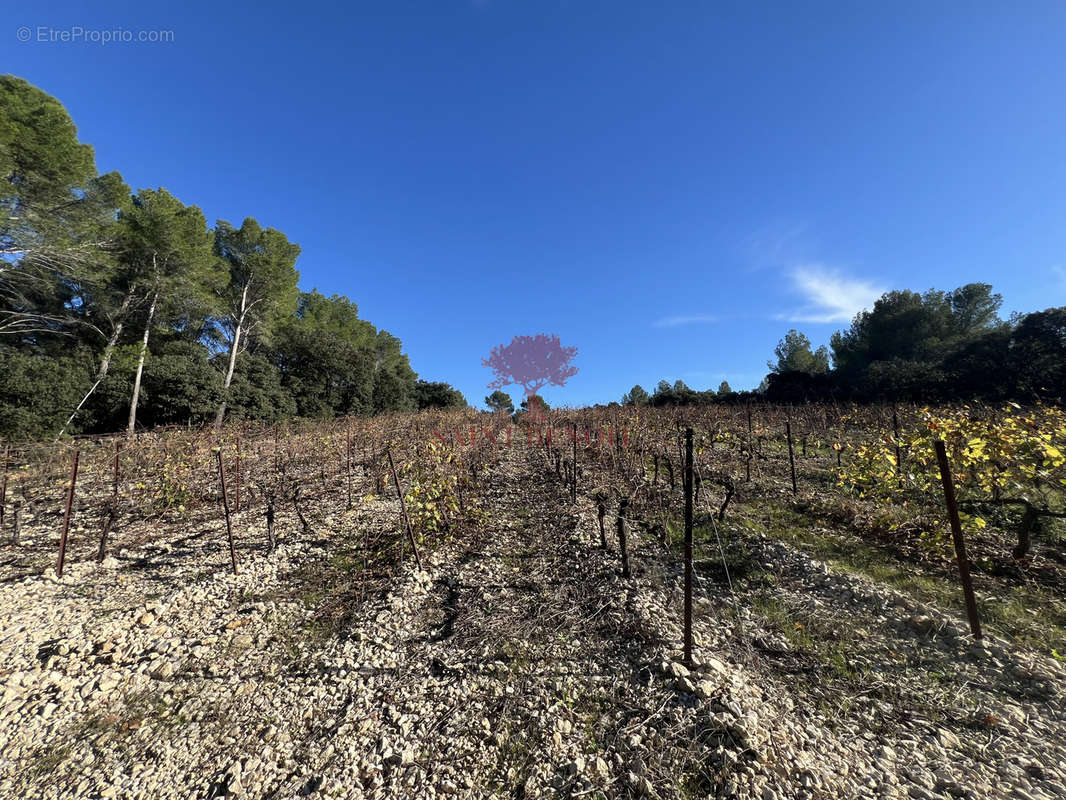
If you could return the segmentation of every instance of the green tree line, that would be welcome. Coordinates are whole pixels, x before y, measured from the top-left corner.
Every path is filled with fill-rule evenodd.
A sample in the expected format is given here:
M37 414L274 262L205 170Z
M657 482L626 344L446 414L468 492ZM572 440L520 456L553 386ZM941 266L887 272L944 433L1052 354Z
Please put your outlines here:
M226 420L278 420L293 416L326 417L466 404L461 394L446 384L418 380L399 339L359 318L357 306L346 297L301 291L296 263L301 249L283 233L248 217L239 226L220 219L211 228L198 206L187 205L162 188L131 190L117 172L97 174L92 147L78 140L76 127L60 102L23 80L9 75L0 79L0 438L17 439L126 430L169 424L221 424Z
M622 398L623 404L677 405L742 401L756 396L776 403L835 400L984 401L1016 400L1062 402L1066 397L1066 306L1001 318L1002 297L989 284L971 283L951 291L931 290L922 293L904 290L886 292L870 309L858 313L848 328L832 334L829 345L814 349L807 335L791 329L776 346L767 377L755 392L734 393L725 383L718 391L692 391L682 382L661 381L651 396L638 384Z

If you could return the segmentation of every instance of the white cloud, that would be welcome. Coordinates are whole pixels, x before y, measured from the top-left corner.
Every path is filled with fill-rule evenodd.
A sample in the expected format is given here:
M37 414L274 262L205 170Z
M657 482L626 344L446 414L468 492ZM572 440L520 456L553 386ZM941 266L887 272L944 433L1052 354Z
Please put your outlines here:
M816 264L795 267L790 274L796 290L806 298L808 304L788 314L780 314L778 318L796 322L821 323L850 322L859 311L870 308L877 299L884 293L885 289L869 281L847 277L838 271Z
M673 327L697 324L706 324L713 323L718 321L718 317L714 315L704 314L698 315L689 315L673 316L660 319L652 323L654 327Z
M810 226L807 222L787 221L781 221L762 227L747 237L743 246L750 269L756 270L781 266L788 263L794 263L802 258L801 254L810 248Z

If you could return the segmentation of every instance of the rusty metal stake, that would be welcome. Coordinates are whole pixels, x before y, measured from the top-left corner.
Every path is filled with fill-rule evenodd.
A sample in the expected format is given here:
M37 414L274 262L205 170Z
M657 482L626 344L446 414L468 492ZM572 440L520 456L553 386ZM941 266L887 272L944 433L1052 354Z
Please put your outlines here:
M0 476L0 532L2 532L4 523L5 513L6 494L8 481L9 455L9 446L5 446L2 473Z
M421 563L419 554L413 534L412 528L407 511L404 496L399 483L397 471L396 471L391 453L391 449L387 447L386 451L394 483L400 502L405 526L409 541L412 547L417 567L421 570Z
M692 665L692 650L693 644L692 625L693 551L693 428L687 427L685 437L684 493L685 497L684 518L684 636L683 658L686 665Z
M110 531L118 514L119 459L120 442L117 438L114 444L112 493L107 516L101 536L97 557L97 561L102 561L106 554L106 547Z
M934 445L940 470L948 514L953 536L954 544L971 632L979 641L983 635L979 619L962 529L959 517L953 478L945 447L943 440L935 440Z
M628 498L622 498L620 502L617 519L617 533L621 555L622 573L622 577L626 578L630 577L630 570L627 545L626 530L626 514L629 502Z
M748 450L746 465L746 481L751 482L751 467L754 456L754 442L752 416L752 408L749 402L747 409Z
M575 423L572 427L573 438L572 449L572 463L573 469L571 491L571 497L572 503L576 503L577 489L577 426Z
M797 485L794 458L793 442L792 437L790 421L786 421L786 430L791 478L793 495L797 493Z
M80 450L76 449L73 458L70 481L66 502L64 518L59 547L58 559L56 569L57 577L62 578L70 520L72 515L72 507L79 464Z
M894 402L892 415L893 433L893 439L895 454L895 471L897 476L901 476L901 450L899 442L900 436L900 429L897 409Z
M222 501L224 510L229 550L231 558L232 569L234 575L238 574L238 570L229 508L221 445L216 452L222 495Z
M350 419L346 423L346 469L347 491L347 508L352 508L352 486L351 463L352 446L351 445L351 432Z
M239 433L236 437L235 448L235 512L240 513L241 489L241 445Z

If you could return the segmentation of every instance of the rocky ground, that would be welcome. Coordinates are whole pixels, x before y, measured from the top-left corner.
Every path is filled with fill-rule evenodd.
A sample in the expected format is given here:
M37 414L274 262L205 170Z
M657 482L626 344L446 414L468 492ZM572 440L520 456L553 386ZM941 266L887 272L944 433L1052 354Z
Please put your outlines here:
M73 563L61 580L50 574L0 584L0 797L172 798L235 797L421 798L444 797L1039 798L1066 797L1066 669L1057 661L992 636L975 645L955 610L932 607L863 577L831 569L761 530L754 508L741 506L721 528L730 589L716 540L701 547L696 612L696 667L680 664L681 571L675 557L655 538L632 534L633 577L620 578L616 547L601 551L595 505L586 497L573 504L533 453L516 444L485 480L480 520L415 561L378 569L360 544L367 530L395 529L397 508L384 499L364 499L351 511L313 514L308 527L280 516L281 543L273 554L245 547L238 576L230 575L217 522L207 522L178 545L148 544L105 561ZM237 517L242 536L254 536L260 522Z

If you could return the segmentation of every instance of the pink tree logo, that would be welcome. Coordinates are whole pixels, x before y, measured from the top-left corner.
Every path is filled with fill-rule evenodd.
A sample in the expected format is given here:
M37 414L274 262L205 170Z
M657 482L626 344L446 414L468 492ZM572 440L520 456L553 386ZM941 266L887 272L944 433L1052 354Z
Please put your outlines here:
M577 354L577 347L562 347L558 335L539 334L535 336L516 336L510 344L495 346L488 357L482 360L483 366L491 368L496 376L487 388L496 389L512 384L522 386L529 410L535 419L543 418L543 412L536 394L546 385L562 386L579 371L570 363Z

